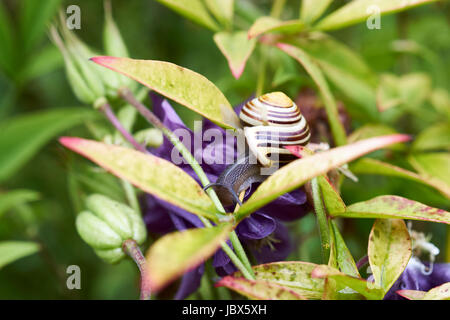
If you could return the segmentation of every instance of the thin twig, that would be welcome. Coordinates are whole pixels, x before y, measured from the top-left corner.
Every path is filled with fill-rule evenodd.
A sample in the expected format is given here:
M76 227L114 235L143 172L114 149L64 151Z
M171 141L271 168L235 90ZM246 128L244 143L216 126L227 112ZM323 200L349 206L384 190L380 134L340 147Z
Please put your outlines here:
M151 300L151 290L150 283L147 270L147 265L146 260L139 247L135 240L129 239L123 242L122 247L124 252L132 258L137 265L140 271L141 276L140 295L140 300Z

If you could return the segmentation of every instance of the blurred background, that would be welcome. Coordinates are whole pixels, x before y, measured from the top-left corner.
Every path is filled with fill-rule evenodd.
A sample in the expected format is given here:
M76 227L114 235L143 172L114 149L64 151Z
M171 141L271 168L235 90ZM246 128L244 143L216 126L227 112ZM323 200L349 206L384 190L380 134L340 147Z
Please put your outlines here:
M0 241L32 241L39 244L40 251L0 268L0 299L135 299L138 295L138 272L130 260L114 266L103 263L76 233L74 222L79 206L75 190L93 191L101 187L117 198L123 197L114 178L96 171L91 164L62 148L55 139L60 135L92 137L89 122L107 123L88 106L81 104L73 94L65 75L63 58L48 36L48 27L53 21L59 9L75 4L81 8L81 29L75 33L91 47L101 50L104 10L102 1L82 0L0 0L0 195L10 194L0 199ZM357 53L389 89L391 77L415 74L403 82L412 85L409 100L420 105L405 113L393 113L376 121L393 126L399 132L416 135L427 128L443 121L442 110L450 110L448 102L450 61L450 2L441 1L392 15L383 16L381 30L370 30L362 23L328 33ZM169 61L200 73L217 85L234 106L255 93L259 56L257 51L252 55L241 78L237 80L231 75L227 62L212 39L213 33L189 21L156 1L148 0L113 0L112 4L114 17L132 58ZM433 206L448 210L450 206L448 199L432 188L411 181L390 177L361 175L359 184L346 179L341 189L345 203L353 203L384 194L396 194ZM289 58L272 51L268 62L277 61L289 71L284 74L277 74L278 65L269 66L267 89L284 91L300 102L315 91L310 78ZM298 246L290 258L314 262L320 262L320 245L314 218L312 214L289 226ZM373 222L369 219L349 219L341 222L344 237L356 260L365 255L368 236ZM442 250L437 261L449 261L447 236L448 227L439 224L413 222L413 228L432 236L432 242ZM332 85L333 94L346 111L349 132L375 120L359 112L355 103ZM241 12L251 12L236 19L241 29L249 29L253 17L270 12L271 1L259 0L247 1L240 1ZM66 268L70 265L80 265L82 274L81 290L66 290ZM298 15L300 0L288 0L282 18L291 19ZM174 106L189 127L197 116L185 108ZM391 160L404 168L411 168L401 153ZM338 0L328 8L329 13L346 2ZM446 166L435 175L450 175ZM60 113L42 114L42 112L59 110ZM138 127L146 127L145 122L139 120Z

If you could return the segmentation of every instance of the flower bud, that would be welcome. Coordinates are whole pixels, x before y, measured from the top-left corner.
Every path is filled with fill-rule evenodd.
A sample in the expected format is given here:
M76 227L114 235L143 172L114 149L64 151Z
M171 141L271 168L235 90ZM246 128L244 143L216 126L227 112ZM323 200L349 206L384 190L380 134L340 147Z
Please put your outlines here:
M86 204L88 211L84 211L79 214L76 221L76 228L82 239L92 247L98 256L107 262L114 263L122 259L125 255L122 249L122 242L131 238L141 245L145 241L147 233L145 225L140 215L134 210L126 205L99 194L92 194L86 200Z

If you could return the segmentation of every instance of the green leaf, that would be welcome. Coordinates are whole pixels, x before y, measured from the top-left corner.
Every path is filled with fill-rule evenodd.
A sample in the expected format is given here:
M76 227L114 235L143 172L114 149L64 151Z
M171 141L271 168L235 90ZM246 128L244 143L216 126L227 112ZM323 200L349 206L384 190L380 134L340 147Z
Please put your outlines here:
M40 51L29 61L20 75L22 80L24 81L39 77L52 71L59 67L63 64L63 59L59 50L55 47L49 45Z
M62 1L60 0L50 0L42 2L31 0L24 0L22 3L21 18L20 22L22 39L25 52L27 52L32 49L35 44L44 36L49 22L56 12Z
M0 68L4 70L9 74L14 73L14 60L15 58L13 53L14 51L14 35L12 26L10 18L5 8L5 1L0 4L0 43L2 44L2 48L0 51Z
M137 60L126 58L118 58L105 56L92 58L94 62L121 73L135 80L169 98L183 105L207 118L222 127L233 129L240 127L239 119L228 101L221 91L211 82L203 76L195 72L168 62L149 60Z
M330 4L331 4L332 0L303 0L301 3L301 7L300 14L301 20L307 24L311 24L323 14Z
M324 18L315 25L315 28L321 30L332 30L341 28L364 21L371 16L374 12L368 9L372 6L376 6L379 10L381 15L402 11L417 6L433 2L437 0L416 0L412 1L398 0L353 0Z
M331 228L335 238L336 252L336 259L340 270L344 273L351 276L356 277L360 277L358 269L355 262L340 233L336 223L333 219L331 222Z
M35 253L41 249L38 244L33 242L23 241L4 241L0 243L0 269L6 265L11 263L17 260L27 256Z
M198 228L175 232L164 236L158 240L151 246L146 255L148 270L147 270L150 281L150 285L153 291L157 291L187 271L197 266L212 255L227 238L233 227L228 224L222 224L215 227L207 228Z
M317 278L330 278L334 280L341 286L350 288L366 297L367 299L374 300L379 300L383 298L384 294L383 290L375 284L367 281L364 279L350 276L345 274L334 268L324 265L318 265L312 272L312 277Z
M384 195L365 201L356 203L348 206L347 211L332 215L347 218L359 218L406 219L428 221L450 224L450 213L444 210L428 206L418 202L401 197L392 195Z
M424 295L423 300L450 300L450 281L439 286L434 288L429 291Z
M304 28L304 23L299 20L295 20L283 21L269 16L265 16L257 19L253 24L248 31L248 37L251 38L257 37L264 34L274 32L285 33L285 34L301 32Z
M317 265L309 262L293 261L289 261L285 262L277 262L258 265L252 267L257 281L267 281L290 289L301 296L310 299L320 299L323 293L324 281L320 279L311 278L311 272ZM239 271L233 274L233 278L240 278L243 276Z
M318 180L324 203L328 213L333 213L337 212L337 213L346 211L346 207L345 204L337 191L334 187L326 177L327 176L318 176Z
M248 39L247 35L245 31L239 31L234 33L224 32L216 33L214 36L214 40L216 44L227 60L231 71L234 77L237 79L240 77L244 70L247 61L254 49L256 41L255 39Z
M234 0L205 0L205 3L208 8L211 12L216 18L219 21L225 26L227 27L231 26L233 22L233 18Z
M304 300L306 299L291 289L284 287L272 282L263 280L250 280L243 278L235 278L230 276L226 276L219 281L215 286L222 287L226 287L239 293L253 300Z
M375 159L367 158L363 158L351 165L351 169L353 173L358 174L366 174L381 175L397 177L411 180L434 188L440 192L445 196L450 198L450 186L438 179L428 175L424 176L408 170Z
M446 184L447 188L450 188L450 153L437 153L415 154L411 155L408 159L410 163L419 173L422 176L429 178L437 179L442 182Z
M187 1L183 0L156 0L159 2L191 20L214 31L218 31L219 27L211 17L203 4L201 0L191 0Z
M304 51L297 47L283 43L278 43L277 46L283 51L298 61L305 69L315 82L319 89L324 103L335 144L338 145L342 145L346 144L346 134L343 126L339 119L336 102L320 69L319 68Z
M412 146L413 151L420 151L441 150L445 150L450 151L450 123L439 123L431 126L420 133L415 139Z
M152 194L176 206L198 215L206 217L213 220L217 220L217 210L211 200L202 189L198 183L180 168L166 160L157 157L150 154L145 154L128 148L100 143L95 141L69 137L64 137L60 139L61 144L74 151L91 160L120 178L128 181L144 191Z
M376 285L380 286L386 294L391 287L403 272L407 265L412 253L412 245L410 236L408 230L404 221L400 219L377 219L373 226L369 237L368 252L369 261L370 265Z
M261 184L258 188L236 213L236 218L240 220L283 194L291 191L299 187L312 178L324 174L330 170L336 168L357 158L365 154L389 145L395 143L407 141L409 137L405 135L391 135L363 140L352 144L336 148L315 154L292 162L278 170ZM296 148L290 148L291 152Z
M5 120L0 123L0 150L3 150L0 154L0 182L5 180L15 174L20 167L30 160L39 149L55 136L72 127L94 118L98 114L94 110L83 108L61 108L52 110L32 113Z
M0 193L0 217L5 213L16 206L20 204L32 201L39 200L40 196L38 192L30 190L24 190L26 189L21 190L17 189L19 190L14 190L3 193Z

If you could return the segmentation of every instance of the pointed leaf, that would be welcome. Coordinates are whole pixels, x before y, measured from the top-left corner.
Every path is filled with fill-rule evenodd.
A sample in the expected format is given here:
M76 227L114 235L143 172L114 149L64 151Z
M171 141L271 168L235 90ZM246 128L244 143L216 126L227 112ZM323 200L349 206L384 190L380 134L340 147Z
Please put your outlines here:
M301 3L301 12L300 10L301 16L301 20L306 23L309 24L313 23L313 22L323 14L330 4L331 4L332 0L303 0Z
M354 142L360 140L374 137L379 136L391 134L396 134L397 131L390 127L385 125L379 124L368 124L360 127L354 131L352 133L348 138L348 142ZM395 144L388 147L388 149L397 150L404 150L406 145L400 144Z
M335 238L336 252L336 257L339 268L342 272L348 275L355 277L360 277L358 269L355 262L340 233L336 223L333 219L331 222L331 227Z
M255 46L256 40L254 39L248 39L247 35L245 31L241 31L233 33L225 32L216 33L214 36L214 41L226 58L233 76L237 79L240 77L244 70L247 60L253 52Z
M263 34L272 32L289 33L294 33L302 31L304 28L304 23L299 20L295 20L283 21L269 16L265 16L257 19L251 27L248 32L248 37L253 38L259 36Z
M11 263L17 260L27 256L35 253L41 249L38 244L33 242L23 241L4 241L0 243L0 269L6 265Z
M5 180L13 175L45 144L55 136L59 134L63 131L98 116L98 113L93 110L82 108L61 108L57 109L38 112L20 116L0 122L0 151L0 182Z
M438 179L433 177L420 175L414 172L374 159L368 158L363 158L351 165L351 169L353 173L358 174L369 174L390 176L402 178L411 180L434 188L440 192L446 197L450 198L450 187L442 181Z
M208 28L214 31L218 31L220 29L215 22L211 17L201 1L199 0L188 0L190 1L182 0L156 0L159 2L175 11L180 14L199 24Z
M126 58L119 58L103 56L92 58L94 62L121 73L131 78L198 113L219 125L223 127L232 129L240 127L239 119L228 101L221 91L211 82L203 76L195 72L168 62L151 60L137 60Z
M148 270L147 270L150 281L150 285L153 291L158 291L172 281L187 271L199 265L213 254L227 238L230 232L233 228L228 224L222 224L215 227L190 229L184 231L174 232L162 237L153 244L147 252L146 257Z
M253 266L252 268L254 272L256 280L261 281L267 281L290 289L303 297L310 299L320 299L323 293L324 280L320 279L311 278L311 272L317 265L312 263L296 261L289 261L285 262L277 262ZM233 278L240 278L243 276L239 271L233 274Z
M424 295L423 300L450 300L450 281L439 286L434 288L429 291Z
M350 218L361 218L406 219L428 221L450 224L450 213L444 210L427 206L421 203L401 197L393 195L382 195L366 201L360 202L347 206L347 211L332 215L336 216Z
M215 286L222 287L226 287L239 293L251 299L256 300L305 300L305 298L300 295L292 290L286 287L284 287L272 282L263 280L248 280L244 278L235 278L230 276L226 276L219 281Z
M324 18L315 25L315 28L321 30L330 30L342 28L354 24L364 21L369 17L374 14L374 10L368 10L372 6L376 6L378 8L380 15L392 13L408 9L417 6L433 2L437 0L361 0L353 0Z
M337 191L327 178L326 176L319 176L318 180L322 194L323 200L328 213L334 213L345 212L346 208L345 204Z
M394 135L378 137L360 141L353 144L348 145L321 152L305 158L296 160L281 168L262 183L249 199L239 210L236 215L239 221L261 207L283 194L291 191L299 187L312 178L324 174L330 170L338 167L372 151L382 148L394 143L402 142L410 140L407 135ZM295 146L289 150L295 150Z
M367 281L364 279L350 276L345 274L334 268L324 265L318 265L312 272L312 277L317 278L330 278L336 281L339 285L348 287L358 292L364 296L368 299L373 300L379 300L383 298L384 293L382 289L375 284Z
M139 188L179 207L195 214L216 220L215 212L217 212L213 203L196 181L181 169L166 160L157 157L150 154L146 154L127 148L113 145L109 145L94 141L70 137L64 137L60 139L61 144L89 159L119 177L130 182Z
M386 294L391 287L403 272L407 265L412 253L412 245L410 236L408 230L404 221L400 219L377 219L373 226L369 237L368 254L370 265L376 285L381 286Z
M346 144L346 134L343 126L339 119L336 102L320 69L304 51L297 47L283 43L278 43L276 46L298 61L305 69L319 88L325 107L333 136L336 145L342 145Z
M38 200L40 196L38 192L30 190L24 190L26 189L21 190L17 189L19 190L14 190L3 193L0 193L0 217L9 210L20 204L27 202Z

